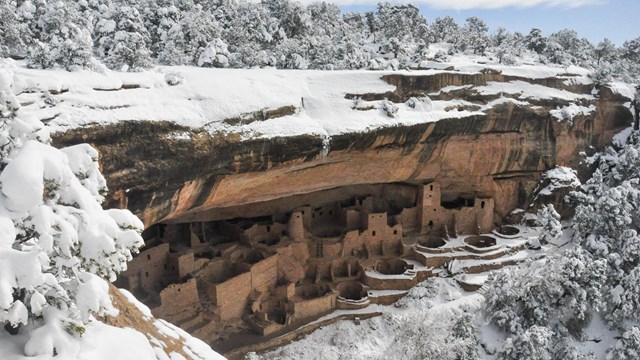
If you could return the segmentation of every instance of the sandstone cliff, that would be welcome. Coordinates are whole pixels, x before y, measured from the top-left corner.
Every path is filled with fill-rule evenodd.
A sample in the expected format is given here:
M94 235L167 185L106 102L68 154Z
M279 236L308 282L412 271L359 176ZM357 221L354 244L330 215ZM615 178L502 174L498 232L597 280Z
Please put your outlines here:
M266 215L311 201L313 197L329 200L366 191L365 185L400 182L413 183L435 180L441 182L443 193L478 193L495 197L497 222L515 208L525 205L542 172L557 165L579 167L581 151L592 151L607 144L613 135L630 124L631 114L624 104L628 99L607 87L572 80L570 75L535 79L503 75L496 71L486 70L475 73L439 72L427 75L406 73L385 75L381 78L396 89L378 93L345 93L343 97L354 102L353 112L373 111L388 99L399 106L428 95L433 102L449 103L441 120L421 123L384 126L365 131L339 133L329 137L315 134L262 138L247 138L236 132L213 132L202 127L189 127L166 121L122 121L112 124L87 126L54 133L54 144L61 146L87 141L99 149L103 168L110 190L108 206L126 206L141 216L146 225L158 222L178 222ZM291 114L291 107L252 115L241 114L231 120L231 124L258 122ZM574 113L562 110L571 106L590 110Z

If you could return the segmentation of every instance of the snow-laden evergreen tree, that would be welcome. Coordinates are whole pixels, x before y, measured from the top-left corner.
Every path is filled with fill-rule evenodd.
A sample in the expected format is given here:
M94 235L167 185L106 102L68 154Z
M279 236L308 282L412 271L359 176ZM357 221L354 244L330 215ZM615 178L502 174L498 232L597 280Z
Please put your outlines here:
M591 319L593 313L603 309L603 298L602 289L606 280L607 262L603 259L594 259L590 253L579 247L574 249L564 251L545 260L536 261L525 267L504 269L492 278L489 290L485 293L487 317L490 321L509 334L520 334L532 326L548 327L561 336L571 335L579 339L583 330Z
M637 37L637 38L630 40L625 41L623 44L622 49L623 47L624 56L633 61L640 61L640 37Z
M23 114L12 91L13 75L7 71L0 71L0 139L2 167L0 171L0 262L0 322L11 332L18 331L28 339L24 345L24 354L28 356L68 356L64 352L73 338L82 335L84 324L92 319L93 314L113 313L106 280L115 281L116 274L126 269L126 263L143 243L139 234L143 224L127 210L103 210L100 205L107 185L98 168L98 152L85 143L59 150L47 144L47 132L40 122Z
M533 28L525 38L525 45L528 49L533 51L538 54L542 54L547 46L547 39L542 35L542 31L537 28Z
M309 36L309 57L310 67L317 69L333 69L337 67L339 55L339 47L341 39L345 36L345 26L340 15L340 10L336 5L323 2L311 3L307 8L310 15L312 24Z
M294 38L301 39L308 35L312 29L312 23L310 13L298 1L284 0L263 0L262 5L266 7L273 17L279 20L279 28L281 28L287 38Z
M455 360L473 360L478 359L478 351L479 331L478 327L474 322L473 316L466 312L457 317L452 327L451 337L453 342L457 344Z
M204 49L200 54L197 61L197 65L203 67L226 67L230 64L228 58L230 54L225 43L219 38L215 38L206 45Z
M604 40L597 44L594 50L594 55L596 63L599 65L605 62L611 63L615 61L618 55L617 50L614 44L606 37Z
M339 40L338 59L337 63L339 68L356 69L365 68L373 57L377 50L377 46L373 45L373 36L371 35L369 26L367 25L366 18L359 13L348 13L343 16L344 22L344 36Z
M35 22L34 36L36 40L28 55L28 65L37 68L47 68L60 67L70 70L92 66L92 42L88 19L83 19L80 12L76 7L76 3L70 0L58 0L47 3L39 3L42 13Z
M93 9L92 16L92 39L94 43L94 52L98 58L105 58L108 51L113 41L113 34L116 28L116 22L113 18L114 5L111 0L97 0L90 3Z
M548 328L534 325L521 334L510 337L507 339L498 355L497 359L502 360L519 360L523 359L534 360L553 360L552 343L553 331Z
M583 192L575 192L570 194L577 203L574 224L575 239L596 258L605 259L609 265L604 289L605 307L604 315L613 327L623 328L627 322L640 320L640 255L638 254L640 246L636 222L640 215L640 155L639 134L635 131L629 138L628 143L617 150L611 148L607 149L601 158L598 168L583 188Z
M560 216L555 210L554 205L548 204L541 207L537 214L536 224L542 228L540 235L540 241L542 244L546 244L550 242L553 242L559 238L562 234L562 226L560 220Z
M452 17L448 16L442 18L439 17L434 20L429 29L428 35L429 37L429 43L440 43L444 42L456 45L458 41L460 28L459 26Z
M20 56L24 56L26 52L28 29L25 22L22 22L18 15L18 10L16 2L12 0L0 0L0 57Z
M170 32L179 24L182 12L187 11L194 5L190 0L161 0L157 1L151 0L146 0L138 6L144 25L149 33L149 39L148 48L152 51L153 57L157 57L167 46L171 47L171 43Z
M525 50L525 39L523 35L519 33L512 34L502 27L499 27L490 39L491 51L497 58L499 63L502 63L508 65L516 65L518 62L518 58L522 55Z
M212 12L204 11L201 5L195 5L190 9L181 13L179 20L172 27L167 30L164 40L164 46L158 51L158 61L163 64L169 65L196 64L200 63L201 55L206 51L205 57L211 61L202 61L210 66L217 66L221 67L225 66L229 62L226 58L228 56L227 47L221 39L221 30L218 22Z
M310 45L299 39L288 38L280 42L273 51L274 55L277 60L278 67L288 69L307 69L309 65L307 58L308 46Z
M635 326L623 333L623 334L614 347L608 350L606 358L608 360L631 360L640 358L640 328Z
M416 60L416 55L419 54L424 47L428 27L426 21L419 12L418 8L412 5L404 4L392 4L384 2L378 4L377 11L370 21L370 30L375 38L375 42L380 45L380 52L382 56L388 59L397 59L403 68Z
M133 7L121 5L114 9L110 19L99 22L96 27L101 26L100 32L102 36L98 41L100 46L98 51L104 58L105 63L109 68L119 70L135 70L147 68L151 66L151 53L147 46L149 36L138 11Z
M463 27L460 32L460 41L456 44L458 49L463 52L467 52L480 55L484 54L485 50L489 46L488 27L484 21L478 17L473 16L466 19L465 25Z
M226 19L223 25L223 38L228 46L230 66L237 67L272 66L276 66L277 62L273 49L278 42L287 37L279 22L266 7L254 3L242 2L235 6L227 8Z

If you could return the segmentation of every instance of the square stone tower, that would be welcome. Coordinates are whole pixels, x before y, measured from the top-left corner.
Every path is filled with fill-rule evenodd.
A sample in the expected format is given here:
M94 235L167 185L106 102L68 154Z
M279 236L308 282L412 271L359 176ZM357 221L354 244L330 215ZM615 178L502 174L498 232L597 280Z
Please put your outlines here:
M419 212L420 233L426 233L432 231L438 230L442 227L441 214L441 195L440 184L437 182L432 182L430 183L422 184L419 193L419 204L418 202L419 209L418 214Z

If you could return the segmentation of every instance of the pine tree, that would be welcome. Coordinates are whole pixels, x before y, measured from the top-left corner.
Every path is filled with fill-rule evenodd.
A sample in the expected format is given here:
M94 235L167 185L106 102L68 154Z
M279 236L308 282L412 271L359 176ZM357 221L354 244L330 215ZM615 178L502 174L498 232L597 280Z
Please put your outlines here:
M540 243L545 244L557 240L562 234L562 226L560 222L560 216L554 209L553 205L549 204L541 207L537 214L537 218L536 221L537 225L542 227L540 238Z
M611 63L615 61L617 57L617 52L614 44L607 38L603 39L595 48L594 54L597 65L601 65L604 62Z
M27 341L24 349L25 355L50 357L56 355L69 356L59 351L72 335L81 333L84 325L95 314L113 313L106 280L115 281L116 274L126 269L126 263L143 243L139 234L143 224L127 210L103 210L100 205L107 182L99 172L97 151L86 144L56 150L47 144L39 122L23 115L11 89L13 75L3 71L0 75L0 146L2 150L2 167L0 171L0 210L0 261L3 269L0 275L0 322L13 332L18 328Z
M28 29L25 22L20 21L18 15L18 9L15 2L12 0L0 0L0 57L19 56L24 56L26 53L27 39L24 37L28 36Z
M103 33L103 37L98 40L100 44L100 53L103 53L105 64L110 68L118 70L135 70L147 68L151 66L151 53L146 46L148 39L148 34L142 20L140 15L136 9L128 6L118 6L113 13L111 19L107 20ZM113 29L109 28L114 25Z
M430 39L429 43L438 43L443 42L450 43L455 45L458 41L459 33L459 26L452 17L448 16L442 18L436 18L430 27L429 33Z
M542 35L542 31L537 28L533 28L525 38L527 48L539 54L543 54L546 47L547 39Z
M532 326L520 335L509 337L504 344L502 349L498 354L497 360L518 360L522 359L537 360L552 360L552 354L551 350L552 344L553 331L548 328L539 326Z
M631 360L640 358L640 328L635 326L634 326L623 334L614 347L610 348L607 352L606 360Z
M88 67L92 65L92 44L90 31L86 19L82 19L80 13L74 3L68 0L59 0L51 3L43 4L43 14L37 18L35 36L37 40L28 55L28 65L37 68L43 68L62 67L68 70Z
M489 39L487 35L488 27L484 21L478 17L473 16L466 19L466 22L461 31L460 40L457 44L458 49L463 52L467 51L476 54L483 55L489 44Z

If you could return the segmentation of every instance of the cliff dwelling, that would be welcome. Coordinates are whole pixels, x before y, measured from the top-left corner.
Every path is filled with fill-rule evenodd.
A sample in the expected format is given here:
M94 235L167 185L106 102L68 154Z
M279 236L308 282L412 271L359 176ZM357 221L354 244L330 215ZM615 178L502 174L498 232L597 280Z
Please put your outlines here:
M442 267L457 259L494 259L524 249L524 241L508 240L519 232L517 228L494 232L494 199L484 191L462 193L442 190L439 181L420 184L384 184L328 190L258 205L261 216L246 217L244 208L236 208L234 217L185 222L165 222L149 227L145 232L146 248L130 263L129 268L118 280L118 285L128 289L150 306L154 314L177 324L193 334L213 343L223 340L228 344L230 334L252 333L258 336L269 336L310 322L337 309L361 309L373 304L390 304L402 297L404 291L431 276L436 276Z

